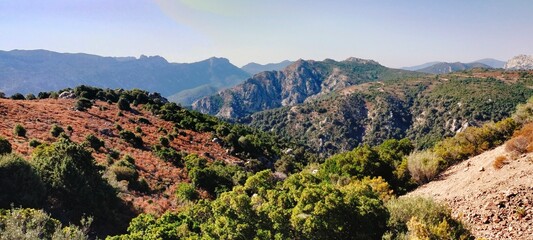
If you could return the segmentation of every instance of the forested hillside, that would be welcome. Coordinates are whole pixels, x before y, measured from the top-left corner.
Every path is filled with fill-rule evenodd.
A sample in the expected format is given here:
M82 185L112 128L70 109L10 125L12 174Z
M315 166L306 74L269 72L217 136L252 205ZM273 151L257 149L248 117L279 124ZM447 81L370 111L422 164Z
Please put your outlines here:
M470 126L479 126L485 122L498 121L511 115L517 104L525 102L533 93L531 87L532 75L525 73L480 70L420 78L405 78L401 80L393 80L367 83L345 88L314 100L309 100L302 104L259 112L240 120L253 126L285 136L291 136L319 151L328 154L349 150L361 144L377 145L387 139L394 138L398 139L406 137L412 140L417 149L431 147L436 141L452 136Z

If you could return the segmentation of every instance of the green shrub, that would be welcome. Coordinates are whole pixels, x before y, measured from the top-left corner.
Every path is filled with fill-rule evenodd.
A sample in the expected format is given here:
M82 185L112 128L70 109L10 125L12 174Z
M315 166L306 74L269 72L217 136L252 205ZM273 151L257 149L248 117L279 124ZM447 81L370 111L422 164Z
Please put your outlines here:
M176 193L176 197L180 200L183 201L193 201L197 199L198 197L198 193L197 193L195 188L192 184L188 183L179 183L177 187Z
M25 100L25 97L20 93L16 93L14 94L10 97L12 100Z
M73 127L70 125L67 126L67 131L71 133L73 132Z
M0 239L18 239L23 240L28 239L47 239L60 240L64 239L81 240L88 240L89 236L87 235L90 226L92 222L92 218L86 219L82 219L82 224L81 228L73 225L64 228L61 223L42 210L38 210L26 208L21 208L19 209L11 209L0 213Z
M135 183L137 180L139 176L135 167L128 164L123 164L126 162L122 160L115 162L110 168L110 171L114 173L118 182L119 181L125 180L131 183Z
M2 154L11 153L12 151L12 146L8 140L0 136L0 155Z
M159 138L159 141L161 145L165 147L169 147L169 145L170 143L168 138L162 136L162 137Z
M119 136L125 141L129 143L133 146L137 148L138 148L142 147L143 143L143 142L142 138L136 135L130 131L126 130L123 130L119 132Z
M14 134L15 136L24 137L26 136L26 130L21 124L17 124L14 128Z
M15 155L8 154L6 155L0 155L0 208L9 208L12 204L16 206L32 207L39 208L43 207L44 200L46 195L44 186L35 169L25 160Z
M30 93L28 94L27 94L25 98L28 100L35 100L36 98L36 96L34 94Z
M61 127L55 124L53 125L52 126L50 132L53 137L60 137L58 136L62 133L64 133L64 129Z
M452 218L450 210L444 206L435 202L430 199L419 197L404 197L389 201L386 205L390 215L388 222L389 233L385 234L389 237L383 239L400 239L404 237L408 239L475 239L461 222Z
M407 166L411 176L419 184L423 184L428 182L432 180L438 174L440 158L434 153L427 150L422 152L415 152L408 156Z
M151 122L147 119L143 117L139 117L141 118L138 118L137 122L143 124L151 124Z
M35 139L31 139L29 142L29 146L33 148L34 148L42 144L39 140Z
M122 98L122 97L118 100L117 105L119 110L127 111L131 110L130 103L126 98Z
M104 147L105 143L103 140L101 140L97 137L91 134L90 134L86 136L85 140L88 145L95 150L97 150L103 147Z
M97 165L90 152L85 149L82 145L77 144L65 139L61 139L50 145L41 145L33 151L32 162L39 173L48 190L49 194L54 197L57 204L66 215L78 219L84 214L95 216L96 218L108 216L113 208L119 203L114 190L102 177L101 173L104 169Z
M159 145L154 145L152 148L153 153L157 156L162 160L166 162L169 162L176 166L180 166L184 165L182 160L185 154L183 153L178 152L174 149L170 147L166 147Z
M75 109L79 111L86 111L86 110L91 108L93 105L92 101L86 98L84 98L82 97L77 100L75 104Z
M135 131L135 132L139 133L143 133L143 131L141 127L140 126L136 126Z

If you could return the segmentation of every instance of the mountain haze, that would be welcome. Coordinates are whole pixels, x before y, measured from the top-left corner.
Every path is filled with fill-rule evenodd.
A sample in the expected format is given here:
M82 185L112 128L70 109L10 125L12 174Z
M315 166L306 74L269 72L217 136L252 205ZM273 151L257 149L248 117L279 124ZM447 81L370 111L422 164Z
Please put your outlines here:
M77 54L52 52L44 50L15 50L11 51L0 51L0 90L8 95L16 93L37 93L43 91L49 91L78 86L82 84L106 88L143 89L160 93L165 96L173 95L185 90L192 89L202 86L207 86L218 89L235 85L247 78L249 74L234 66L226 58L211 58L203 61L192 63L170 63L165 59L159 56L148 57L143 55L139 58L127 57L117 58L78 53ZM213 93L208 90L207 94Z
M286 60L278 63L272 63L264 64L264 65L253 62L247 64L240 68L243 70L247 72L252 75L265 71L279 71L293 63L292 61Z
M464 63L456 62L452 63L442 62L441 63L437 63L428 67L416 70L416 71L425 73L436 74L442 74L454 72L458 71L469 70L475 68L492 68L492 67L482 63L476 63L478 62L470 63Z

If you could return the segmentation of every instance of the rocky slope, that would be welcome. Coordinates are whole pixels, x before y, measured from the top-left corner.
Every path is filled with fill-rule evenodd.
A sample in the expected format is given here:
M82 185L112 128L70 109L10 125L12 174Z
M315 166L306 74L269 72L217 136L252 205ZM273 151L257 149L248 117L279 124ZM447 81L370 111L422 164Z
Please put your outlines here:
M81 84L113 89L118 88L130 89L137 88L160 93L164 96L169 96L185 90L207 85L217 89L233 86L245 80L250 75L230 63L226 58L212 58L194 63L170 63L160 56L133 58L122 58L104 57L86 54L74 54L60 53L42 50L14 50L12 51L0 51L0 91L9 95L19 92L23 94L32 93L36 96L38 92L51 91L77 86ZM210 94L214 91L209 91L202 94Z
M533 93L526 80L519 80L518 74L499 71L486 72L480 71L467 74L452 74L438 79L427 77L379 82L370 82L349 87L304 103L255 113L240 120L253 126L285 136L290 136L307 144L318 151L328 154L349 150L363 143L375 145L389 138L410 138L419 149L431 146L440 139L454 135L468 126L479 125L487 121L497 121L508 116L514 111L516 104L526 101Z
M442 62L420 69L419 69L415 71L433 74L443 74L460 71L473 69L476 68L493 68L485 64L476 62L472 63L463 63L457 62L453 63Z
M367 82L394 79L410 76L416 76L421 74L407 71L387 68L374 61L354 58L350 58L344 61L338 62L333 60L313 61L299 60L281 71L263 72L255 75L244 83L230 89L222 91L215 95L198 100L193 105L194 110L225 118L240 118L255 112L285 106L291 106L302 103L309 99L315 99L335 91L351 86Z
M509 60L505 65L504 68L508 70L528 70L533 69L533 56L529 55L518 55Z
M533 235L533 196L533 154L520 155L517 160L509 160L500 170L493 167L494 158L507 154L502 146L454 166L442 173L438 179L427 184L410 193L409 195L427 196L448 204L451 208L454 215L468 224L476 237L488 239L530 239Z

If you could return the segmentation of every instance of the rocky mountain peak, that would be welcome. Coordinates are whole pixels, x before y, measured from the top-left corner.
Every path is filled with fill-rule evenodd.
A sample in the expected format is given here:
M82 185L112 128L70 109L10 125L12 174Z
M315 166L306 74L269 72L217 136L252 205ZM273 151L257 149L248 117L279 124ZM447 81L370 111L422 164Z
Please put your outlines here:
M528 70L533 69L533 56L531 55L519 55L512 58L505 64L504 68L508 70Z
M350 57L343 61L346 62L353 62L361 64L370 64L379 65L379 63L373 60L367 59L363 59L354 57Z

